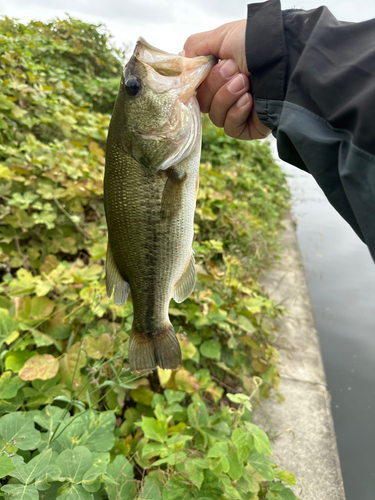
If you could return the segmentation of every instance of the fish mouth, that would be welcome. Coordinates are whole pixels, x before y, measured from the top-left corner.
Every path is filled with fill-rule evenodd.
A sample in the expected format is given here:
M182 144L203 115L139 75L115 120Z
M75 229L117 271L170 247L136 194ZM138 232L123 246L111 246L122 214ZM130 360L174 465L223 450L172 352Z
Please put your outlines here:
M162 92L168 89L174 88L179 91L179 100L185 105L191 97L195 95L195 91L208 75L213 66L216 64L217 60L213 55L209 56L201 56L193 58L188 58L181 55L172 54L156 48L141 37L138 40L134 52L134 57L146 67L148 80L148 84L156 91Z

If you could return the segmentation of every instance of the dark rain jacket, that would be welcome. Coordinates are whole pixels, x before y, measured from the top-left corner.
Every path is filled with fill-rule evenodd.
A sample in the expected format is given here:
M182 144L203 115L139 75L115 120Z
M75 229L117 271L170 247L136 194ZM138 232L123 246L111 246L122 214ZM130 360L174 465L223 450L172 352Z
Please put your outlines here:
M368 246L375 261L375 19L360 23L339 22L325 6L310 11L296 10L281 11L280 0L270 0L264 3L249 4L246 34L246 54L248 68L251 74L256 111L261 121L271 129L276 138L280 158L312 174L333 206Z

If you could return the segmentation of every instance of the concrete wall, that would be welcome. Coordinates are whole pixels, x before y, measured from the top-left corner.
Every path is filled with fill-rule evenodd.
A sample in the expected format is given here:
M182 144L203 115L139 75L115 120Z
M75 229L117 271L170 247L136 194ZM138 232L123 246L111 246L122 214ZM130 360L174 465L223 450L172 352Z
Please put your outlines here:
M286 229L281 239L284 249L280 259L262 279L263 287L272 299L286 307L289 313L277 321L278 339L276 345L279 353L281 382L279 389L285 398L285 402L279 404L272 398L263 401L255 413L255 423L276 438L272 442L275 459L280 466L292 472L296 476L298 487L293 488L296 495L303 500L345 500L345 496L330 406L330 396L327 390L318 337L315 327L301 258L292 221L290 217L284 222Z

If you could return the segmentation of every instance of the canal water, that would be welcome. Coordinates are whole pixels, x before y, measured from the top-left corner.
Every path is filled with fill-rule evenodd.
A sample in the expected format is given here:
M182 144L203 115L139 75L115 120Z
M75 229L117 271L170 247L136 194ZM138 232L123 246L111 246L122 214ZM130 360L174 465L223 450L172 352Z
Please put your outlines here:
M292 214L297 223L297 236L304 264L316 324L319 335L328 388L332 398L331 404L346 495L346 500L375 500L375 265L366 246L361 242L347 223L342 219L328 202L312 176L279 160L284 171L289 175L289 182L293 198ZM272 148L277 157L276 146L273 141Z

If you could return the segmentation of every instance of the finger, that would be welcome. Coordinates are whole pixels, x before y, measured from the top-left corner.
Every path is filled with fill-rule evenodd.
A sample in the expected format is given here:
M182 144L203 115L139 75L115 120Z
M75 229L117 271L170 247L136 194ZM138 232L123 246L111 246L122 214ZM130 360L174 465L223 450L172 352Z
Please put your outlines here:
M191 57L211 55L212 54L219 58L220 56L220 49L223 41L225 37L225 31L218 28L213 30L192 35L187 39L184 45L185 55L187 57Z
M239 70L237 63L232 59L228 59L216 64L211 71L208 76L200 86L196 96L199 102L200 108L203 113L208 113L210 109L213 98L220 88L229 82L229 81Z
M244 74L238 74L232 78L228 84L220 88L213 98L209 113L209 117L214 124L219 127L223 127L226 119L226 116L231 107L239 100L241 96L249 90L249 80Z
M249 93L245 93L228 111L224 125L224 130L227 135L234 138L244 140L262 139L266 137L271 133L270 129L260 122L255 110L253 98Z

